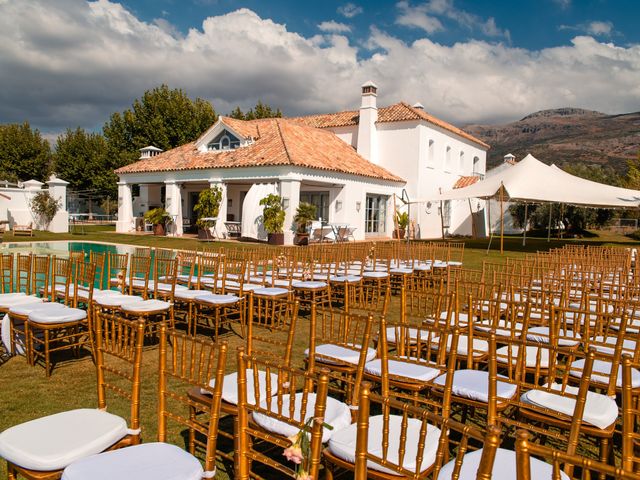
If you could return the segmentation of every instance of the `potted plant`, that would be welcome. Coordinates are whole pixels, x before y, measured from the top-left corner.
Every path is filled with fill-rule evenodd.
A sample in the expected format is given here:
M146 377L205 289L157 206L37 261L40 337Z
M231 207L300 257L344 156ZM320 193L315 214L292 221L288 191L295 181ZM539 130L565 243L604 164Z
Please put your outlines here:
M166 225L172 223L172 217L164 208L160 207L148 211L144 214L144 218L153 225L153 231L154 235L164 236L166 233Z
M268 243L272 245L284 245L284 232L283 230L285 218L285 212L282 205L282 200L280 196L275 194L271 194L260 200L259 204L264 207L263 210L263 221L264 227L268 234Z
M297 225L296 234L294 242L297 245L308 245L309 241L309 235L308 228L316 218L316 206L313 204L305 202L301 202L297 209L294 219Z
M396 222L397 226L394 232L394 238L401 239L405 237L406 230L408 226L409 222L408 212L396 212Z
M192 208L197 215L196 225L198 229L198 239L211 239L210 228L215 226L215 221L211 220L217 218L219 214L220 205L222 200L222 188L215 186L210 189L201 191L198 197L198 203Z

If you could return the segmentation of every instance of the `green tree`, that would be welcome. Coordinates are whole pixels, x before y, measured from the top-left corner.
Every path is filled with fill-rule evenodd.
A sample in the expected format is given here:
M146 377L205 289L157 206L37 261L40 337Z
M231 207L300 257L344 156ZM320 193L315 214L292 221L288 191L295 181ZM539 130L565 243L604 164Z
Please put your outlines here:
M640 151L639 151L636 159L629 160L627 163L627 170L624 183L625 187L637 190L640 190Z
M34 179L44 182L49 174L51 155L49 143L41 135L37 129L31 129L29 122L21 124L12 124L0 125L0 177L0 181L6 179L11 181L20 180L24 181Z
M70 182L70 188L76 190L90 190L101 196L108 196L114 199L117 195L116 182L117 178L113 171L117 166L108 153L106 141L103 136L97 133L87 133L82 127L74 130L69 129L57 139L56 150L53 155L53 169L58 177Z
M136 99L131 108L121 113L113 113L103 129L108 146L109 155L113 155L115 167L129 164L139 158L139 149L151 144L164 150L171 149L197 139L202 133L216 121L217 117L212 105L208 101L198 98L192 101L182 89L170 89L166 84L162 86L146 91L140 99Z
M273 109L270 105L266 104L259 100L254 108L249 110L244 114L240 108L241 107L236 107L229 115L229 117L241 120L252 120L266 118L282 118L282 113L279 108Z

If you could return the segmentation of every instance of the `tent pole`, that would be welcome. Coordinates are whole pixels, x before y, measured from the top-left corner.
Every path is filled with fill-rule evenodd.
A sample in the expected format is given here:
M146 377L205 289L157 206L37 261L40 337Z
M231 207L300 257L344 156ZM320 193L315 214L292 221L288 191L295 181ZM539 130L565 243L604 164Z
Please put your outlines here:
M522 245L525 246L526 244L526 239L528 220L528 203L525 203L525 210L523 234L523 241Z
M553 203L550 203L549 215L548 224L548 233L547 242L550 242L551 231L551 227L552 213Z
M501 184L500 191L500 253L503 254L504 236L504 215L503 192L503 187Z

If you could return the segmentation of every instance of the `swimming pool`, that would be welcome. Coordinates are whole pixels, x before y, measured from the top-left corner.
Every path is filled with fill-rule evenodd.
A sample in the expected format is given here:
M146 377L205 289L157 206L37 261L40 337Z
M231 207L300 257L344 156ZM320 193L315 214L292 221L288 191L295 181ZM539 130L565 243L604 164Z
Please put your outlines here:
M88 258L89 252L110 253L126 253L133 254L138 247L130 245L125 245L94 242L60 241L52 241L50 242L28 242L4 243L0 245L0 253L23 253L21 254L31 253L41 255L54 255L64 257L68 257L70 251L84 251Z

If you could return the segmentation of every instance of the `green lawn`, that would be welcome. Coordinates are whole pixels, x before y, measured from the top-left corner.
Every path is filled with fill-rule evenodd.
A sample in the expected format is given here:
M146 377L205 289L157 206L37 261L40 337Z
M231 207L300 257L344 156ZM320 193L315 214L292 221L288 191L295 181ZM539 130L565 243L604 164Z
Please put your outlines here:
M56 412L81 407L94 407L97 403L95 380L95 369L90 357L86 354L83 358L64 361L56 366L50 379L45 378L44 368L38 367L29 367L23 357L13 357L0 364L0 431L18 423ZM596 245L637 245L639 243L618 235L604 233L597 237L583 240L555 240L549 243L544 239L527 239L527 247L523 247L521 238L505 238L505 254L501 255L499 251L499 239L494 239L491 250L487 253L487 240L466 240L464 266L470 268L481 268L483 261L500 262L509 257L522 257L527 253L561 246L565 243L586 243ZM37 232L33 238L25 237L14 238L9 234L5 234L3 242L51 240L102 241L169 248L198 248L204 244L195 240L178 238L115 234L113 228L93 227L88 228L85 235L57 234ZM141 418L144 441L155 441L157 416L156 410L157 394L157 347L145 347L142 378ZM308 342L309 320L305 317L299 320L295 349L295 364L302 366L304 350ZM230 343L227 371L235 370L235 348L243 342L237 335L230 333L224 336ZM128 406L124 401L109 402L109 410L128 418ZM398 298L393 298L390 315L398 315ZM183 439L176 431L170 439L175 443L183 447ZM228 478L222 465L216 478ZM7 476L3 461L0 465L0 478ZM226 242L219 245L234 246L239 244Z

